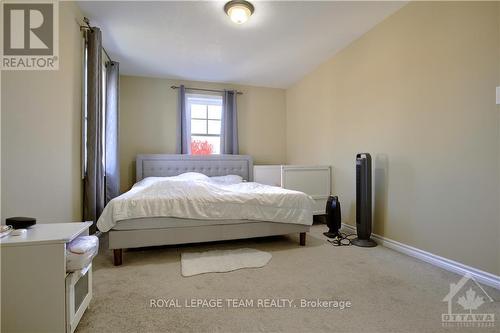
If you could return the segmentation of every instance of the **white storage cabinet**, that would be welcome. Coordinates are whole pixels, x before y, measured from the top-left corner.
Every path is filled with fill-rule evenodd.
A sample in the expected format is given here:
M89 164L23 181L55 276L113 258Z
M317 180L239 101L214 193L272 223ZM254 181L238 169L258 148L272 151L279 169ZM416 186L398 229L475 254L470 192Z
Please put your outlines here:
M313 215L318 215L325 214L326 201L331 193L331 166L325 166L291 165L254 165L254 181L260 183L303 192L309 195L314 199L315 203L313 210Z
M26 234L22 236L7 236L0 239L1 261L1 332L48 332L55 333L59 332L72 333L89 304L92 297L92 264L79 271L66 273L66 245L77 237L88 235L88 230L92 223L54 223L52 224L37 224L29 228Z

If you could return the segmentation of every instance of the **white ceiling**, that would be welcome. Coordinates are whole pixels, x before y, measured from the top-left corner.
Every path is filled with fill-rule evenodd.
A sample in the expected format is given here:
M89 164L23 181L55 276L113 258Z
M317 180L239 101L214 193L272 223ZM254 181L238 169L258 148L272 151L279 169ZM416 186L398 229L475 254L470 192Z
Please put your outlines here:
M285 88L289 86L403 6L405 2L337 2L325 1L321 2L253 1L255 12L247 23L239 26L230 21L223 11L224 1L177 2L163 1L148 2L140 1L79 1L79 5L92 24L101 27L103 34L103 45L114 60L119 61L121 74L190 80L244 84L259 86Z

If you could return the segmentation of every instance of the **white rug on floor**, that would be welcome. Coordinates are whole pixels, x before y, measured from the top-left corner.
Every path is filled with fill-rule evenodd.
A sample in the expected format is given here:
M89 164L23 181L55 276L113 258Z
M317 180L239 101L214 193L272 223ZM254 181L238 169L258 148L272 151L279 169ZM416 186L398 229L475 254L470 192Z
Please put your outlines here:
M265 266L269 262L272 257L271 253L249 248L241 248L243 249L229 250L215 250L203 252L197 252L193 253L187 252L181 254L181 267L182 275L186 277L205 273L216 272L227 272L245 268L257 268Z

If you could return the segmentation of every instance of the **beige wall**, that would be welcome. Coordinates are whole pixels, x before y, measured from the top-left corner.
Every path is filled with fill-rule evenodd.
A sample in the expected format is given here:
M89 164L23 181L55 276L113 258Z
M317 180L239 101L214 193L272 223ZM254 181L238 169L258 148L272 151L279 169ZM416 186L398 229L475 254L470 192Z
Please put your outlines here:
M327 163L333 166L333 191L341 197L344 223L355 224L355 153L371 152L374 162L374 232L394 240L500 275L499 243L500 235L499 190L500 178L499 155L499 108L495 106L495 86L500 85L500 20L498 3L441 3L411 3L383 22L287 90L287 163Z
M178 85L182 83L189 87L217 89L237 89L245 94L238 96L238 113L240 153L252 155L255 163L284 163L286 149L285 138L285 90L277 89L236 85L230 85L200 82L192 82L129 76L120 76L120 137L121 191L127 190L135 181L135 155L142 153L175 153L177 100L178 92L170 88L173 85Z
M60 19L59 28L60 42L59 46L60 67L58 71L3 71L1 78L1 140L2 150L1 167L2 177L1 192L2 220L9 216L32 216L43 222L65 222L81 220L81 194L82 190L80 177L81 97L81 35L76 20L81 18L80 9L72 2L61 2L59 12Z
M498 127L500 130L500 104L498 105L497 106L497 111ZM498 6L498 33L500 37L500 3ZM497 86L500 87L500 62L499 62L497 67L498 71L498 77ZM498 161L499 167L500 165L500 138L498 141ZM498 169L498 187L500 190L500 167ZM498 233L500 236L500 219L499 217L498 226ZM500 255L498 255L497 262L499 268L500 266ZM499 194L498 201L498 208L500 212L500 196ZM498 51L498 54L500 54L500 43L498 43L497 47ZM498 252L496 253L500 253L500 241L498 241Z

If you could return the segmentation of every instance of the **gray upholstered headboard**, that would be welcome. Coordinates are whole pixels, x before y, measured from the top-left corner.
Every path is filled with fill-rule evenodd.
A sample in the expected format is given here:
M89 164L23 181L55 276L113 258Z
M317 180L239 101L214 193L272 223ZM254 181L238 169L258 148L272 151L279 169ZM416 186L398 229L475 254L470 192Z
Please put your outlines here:
M222 176L231 174L240 176L247 181L253 181L253 161L251 157L247 155L215 155L203 156L172 154L151 154L147 155L137 155L136 162L136 182L148 177L162 177L175 176L187 172L198 172L210 176Z

